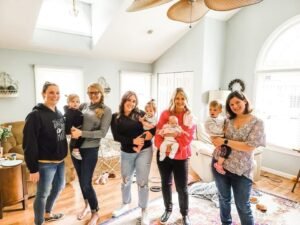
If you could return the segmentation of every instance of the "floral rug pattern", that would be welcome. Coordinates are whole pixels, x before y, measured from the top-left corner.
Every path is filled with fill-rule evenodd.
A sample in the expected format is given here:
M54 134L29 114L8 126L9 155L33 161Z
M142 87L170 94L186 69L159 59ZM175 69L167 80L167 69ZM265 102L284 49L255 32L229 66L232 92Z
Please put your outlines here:
M267 212L263 213L256 209L256 205L252 203L252 211L255 218L255 225L300 225L300 203L299 203L265 193L259 192L259 196L257 196L259 202L267 206ZM192 225L221 225L219 217L219 210L212 201L201 199L190 196L190 212L189 214ZM102 225L135 225L140 224L140 209L135 208L116 218L111 219L100 224ZM160 225L159 219L164 210L162 197L149 203L149 217L151 220L151 225ZM173 212L167 224L170 225L182 225L181 216L178 206L177 195L173 193L173 199L174 205ZM239 218L234 204L232 204L232 209L233 225L240 225Z

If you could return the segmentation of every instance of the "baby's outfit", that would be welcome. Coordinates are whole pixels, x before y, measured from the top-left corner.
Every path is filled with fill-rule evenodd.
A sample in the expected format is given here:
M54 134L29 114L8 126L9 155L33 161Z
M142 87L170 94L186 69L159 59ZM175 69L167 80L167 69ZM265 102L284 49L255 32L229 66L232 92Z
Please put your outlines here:
M171 144L171 150L168 157L172 159L174 158L176 154L179 147L179 145L175 138L173 137L167 137L165 136L163 141L160 147L160 152L159 150L160 155L159 160L162 161L165 159L166 155L167 146ZM182 130L180 126L172 127L171 125L167 124L165 124L159 132L160 135L168 134L181 133L182 131Z
M157 121L156 117L154 116L152 116L146 113L145 116L145 121L149 123L154 126L156 125ZM144 131L145 130L148 130L153 129L146 126L143 126Z
M220 137L224 137L224 131L225 119L223 116L219 115L217 118L213 118L211 117L206 120L205 123L206 132L211 136L214 137L218 136ZM222 144L224 145L221 145L220 151L218 151L218 156L214 156L217 157L222 157L226 159L227 159L231 152L232 151L230 147L226 145Z

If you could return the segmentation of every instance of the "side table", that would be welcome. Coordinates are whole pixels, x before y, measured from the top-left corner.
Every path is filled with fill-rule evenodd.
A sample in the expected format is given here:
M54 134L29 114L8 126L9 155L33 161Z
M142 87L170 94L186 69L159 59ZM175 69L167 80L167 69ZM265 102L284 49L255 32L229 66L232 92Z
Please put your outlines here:
M18 165L17 166L5 167L0 166L0 219L4 218L3 217L3 208L7 206L9 206L22 202L22 208L23 210L27 209L27 202L28 198L27 187L25 179L25 171L26 167L24 163Z

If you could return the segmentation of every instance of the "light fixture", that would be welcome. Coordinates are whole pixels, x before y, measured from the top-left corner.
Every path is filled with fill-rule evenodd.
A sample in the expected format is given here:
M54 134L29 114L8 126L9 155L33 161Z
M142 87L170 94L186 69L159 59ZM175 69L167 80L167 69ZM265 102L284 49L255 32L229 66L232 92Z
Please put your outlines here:
M76 4L77 0L72 0L72 5L71 14L75 16L76 18L78 16L79 12L78 8L77 7L77 2Z
M225 105L228 95L232 92L229 90L210 90L209 93L208 99L208 103L209 103L214 100L220 101L219 102L223 105Z

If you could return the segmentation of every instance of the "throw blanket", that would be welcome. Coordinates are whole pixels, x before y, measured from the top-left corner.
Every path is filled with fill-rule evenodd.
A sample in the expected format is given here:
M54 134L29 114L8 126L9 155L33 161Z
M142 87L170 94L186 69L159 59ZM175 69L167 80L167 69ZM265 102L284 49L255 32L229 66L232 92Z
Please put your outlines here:
M189 194L194 197L199 198L206 199L212 201L215 205L215 207L219 208L218 191L215 182L206 183L196 182L189 187Z

